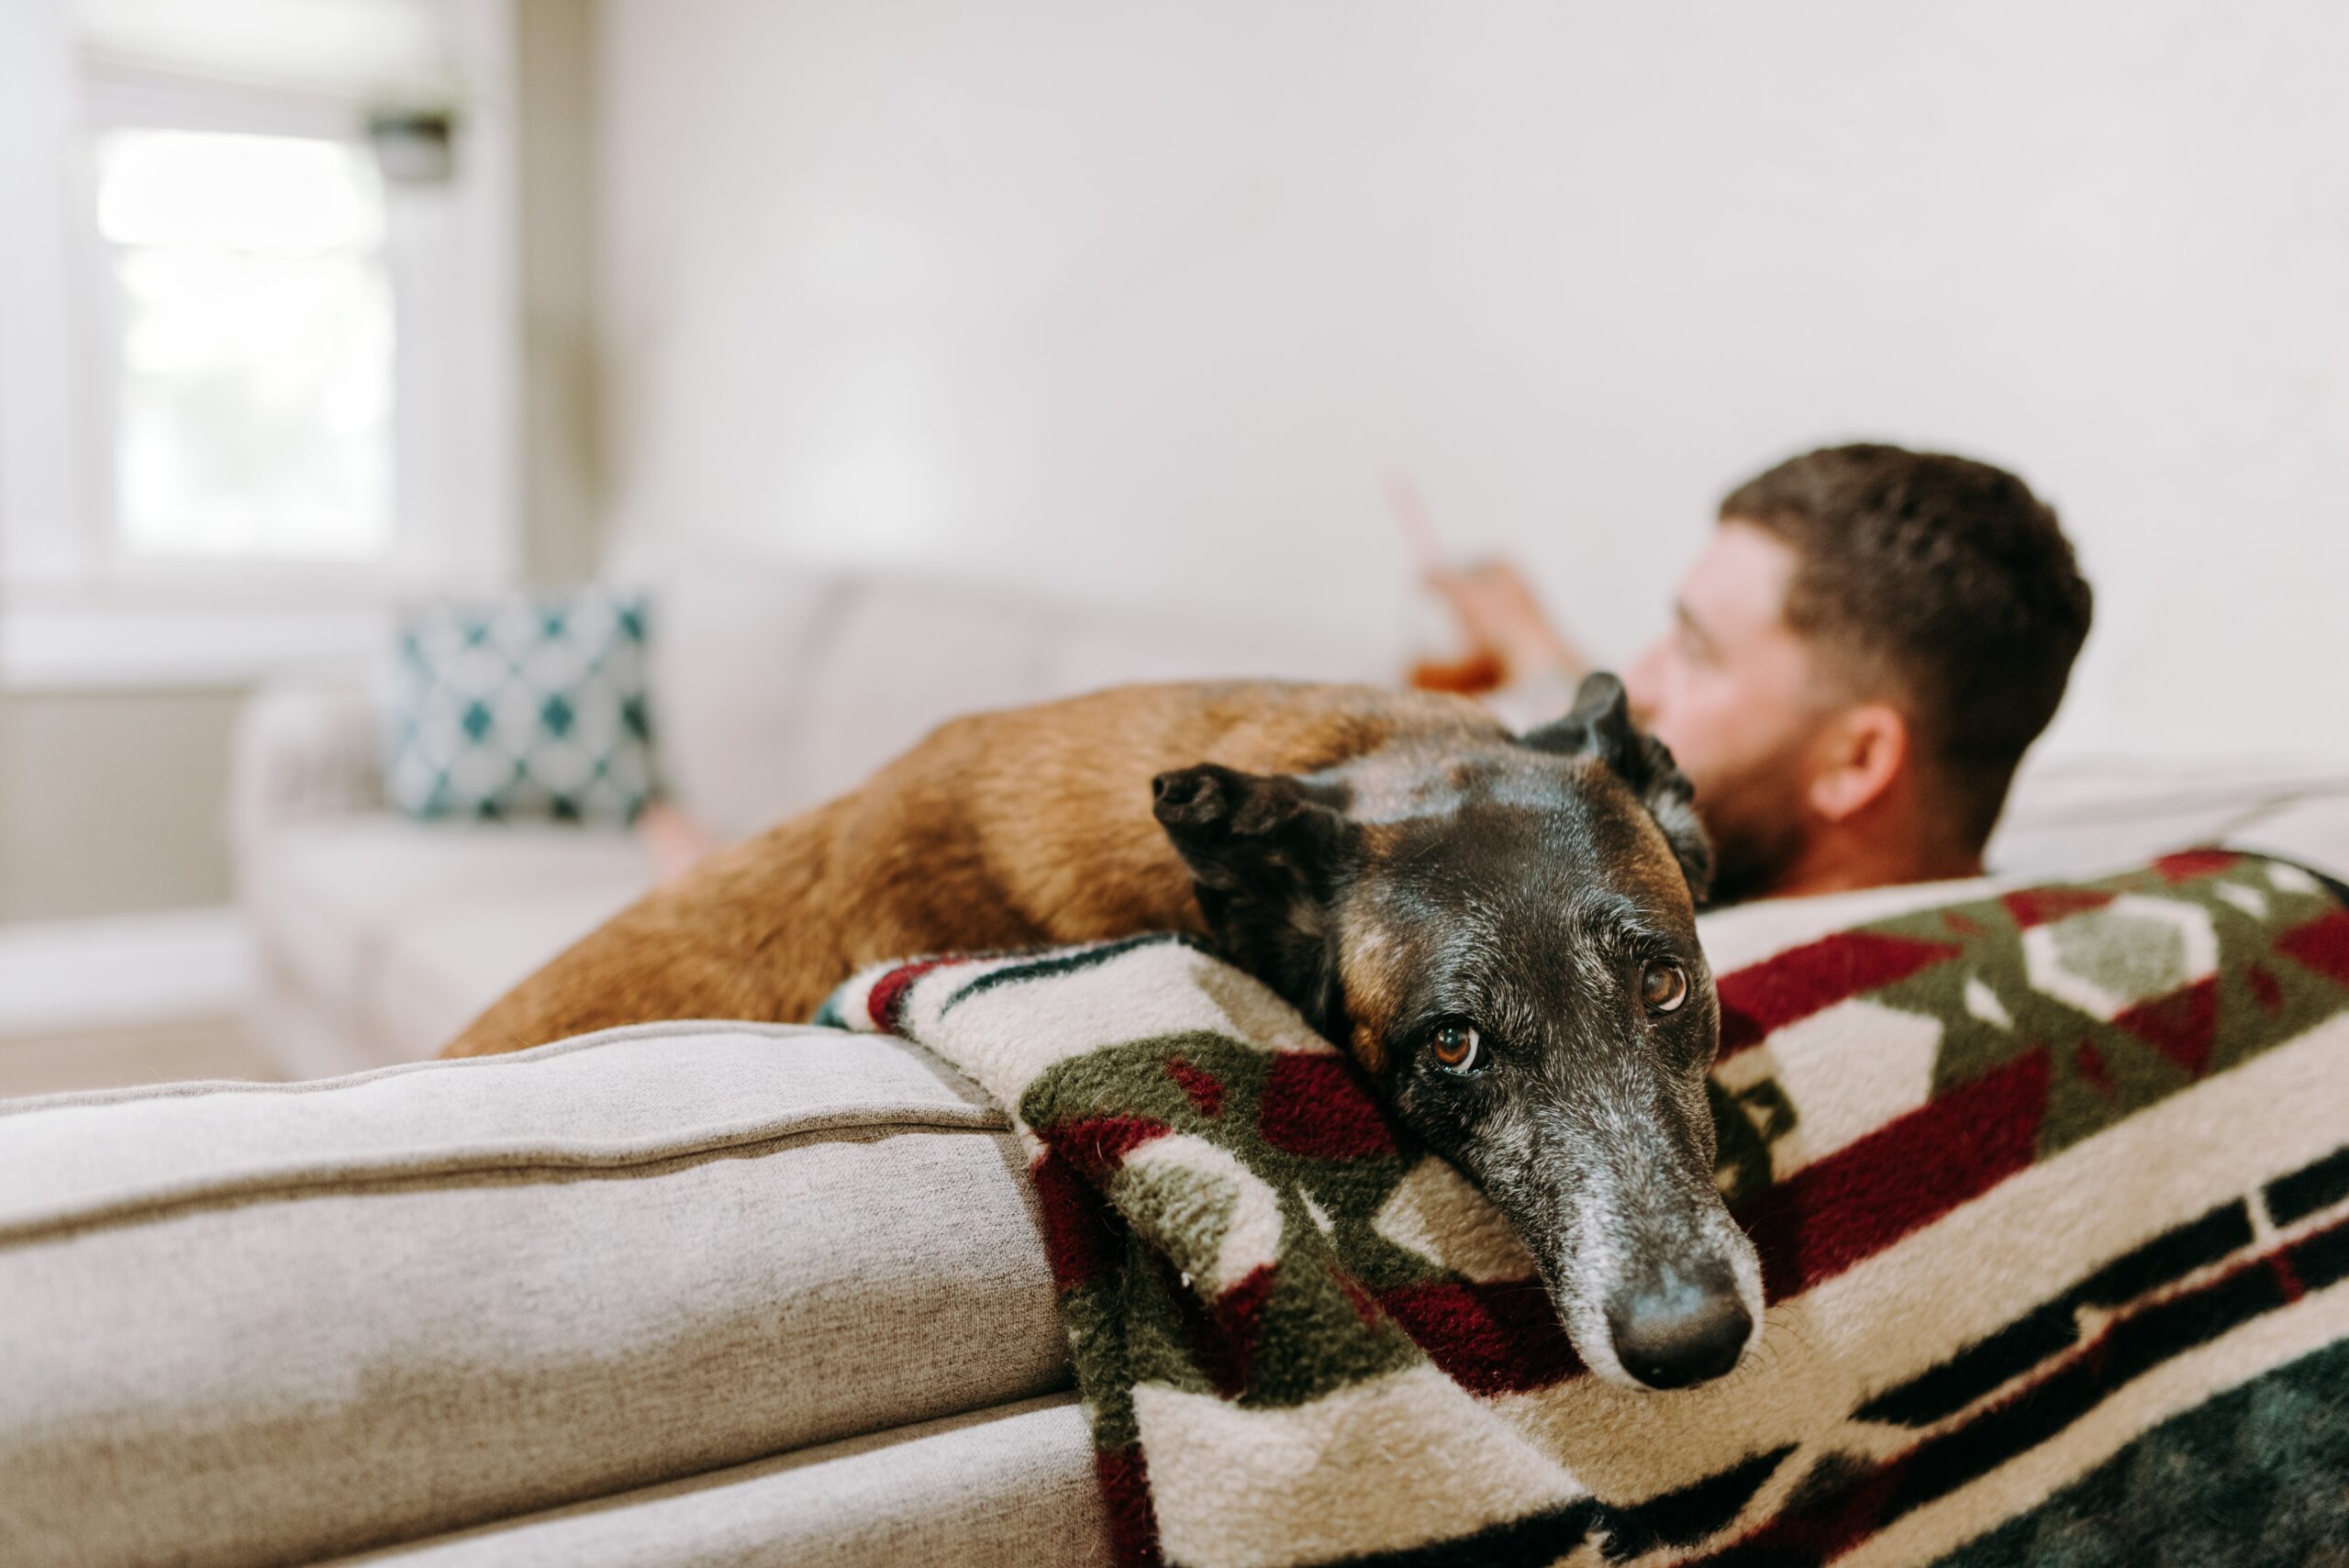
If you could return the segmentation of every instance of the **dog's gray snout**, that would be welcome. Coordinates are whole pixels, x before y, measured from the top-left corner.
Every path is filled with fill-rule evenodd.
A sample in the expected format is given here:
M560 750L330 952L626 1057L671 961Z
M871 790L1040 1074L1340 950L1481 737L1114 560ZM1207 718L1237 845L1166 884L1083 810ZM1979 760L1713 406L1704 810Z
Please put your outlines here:
M1616 1355L1625 1372L1641 1383L1655 1389L1675 1389L1719 1378L1736 1367L1753 1325L1729 1268L1712 1264L1700 1270L1693 1279L1669 1269L1642 1288L1625 1290L1609 1305L1607 1315Z

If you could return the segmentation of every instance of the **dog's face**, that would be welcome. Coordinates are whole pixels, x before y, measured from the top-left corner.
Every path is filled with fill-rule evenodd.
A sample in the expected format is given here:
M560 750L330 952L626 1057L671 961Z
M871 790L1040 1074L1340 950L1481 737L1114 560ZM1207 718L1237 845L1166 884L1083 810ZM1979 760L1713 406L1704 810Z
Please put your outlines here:
M1633 729L1614 676L1593 675L1568 717L1514 743L1416 756L1399 747L1307 777L1250 775L1208 764L1159 776L1155 813L1193 873L1201 910L1224 952L1273 986L1382 1082L1402 1123L1475 1178L1528 1242L1578 1353L1603 1377L1659 1388L1687 1386L1730 1372L1755 1336L1762 1312L1758 1261L1719 1197L1706 1080L1718 1046L1719 1006L1693 923L1709 871L1709 851L1683 780L1661 744Z

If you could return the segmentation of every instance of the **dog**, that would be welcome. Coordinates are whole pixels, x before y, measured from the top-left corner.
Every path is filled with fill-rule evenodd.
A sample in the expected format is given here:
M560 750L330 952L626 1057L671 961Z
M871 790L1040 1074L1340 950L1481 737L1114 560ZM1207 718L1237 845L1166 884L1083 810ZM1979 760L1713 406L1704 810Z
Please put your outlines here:
M1163 930L1191 931L1265 984L1360 1062L1407 1129L1475 1180L1526 1241L1577 1353L1604 1378L1650 1388L1678 1388L1727 1374L1759 1334L1762 1303L1757 1257L1719 1196L1707 1079L1718 1046L1720 1007L1693 921L1710 873L1710 847L1667 749L1632 726L1620 681L1596 674L1563 719L1518 738L1466 698L1359 687L1256 683L1134 686L949 722L855 791L714 857L592 933L486 1011L444 1054L502 1052L618 1024L689 1017L804 1021L837 984L863 964L930 951L1017 950Z

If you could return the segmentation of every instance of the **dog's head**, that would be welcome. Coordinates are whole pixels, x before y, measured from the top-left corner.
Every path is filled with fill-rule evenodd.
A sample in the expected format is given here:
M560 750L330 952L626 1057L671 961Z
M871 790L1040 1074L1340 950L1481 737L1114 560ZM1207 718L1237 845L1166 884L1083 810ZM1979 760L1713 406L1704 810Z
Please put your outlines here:
M1602 673L1586 681L1571 715L1519 740L1419 751L1400 744L1310 776L1252 775L1209 764L1161 774L1154 782L1155 815L1190 870L1208 929L1225 954L1277 990L1383 1084L1401 1122L1476 1180L1527 1241L1578 1352L1601 1376L1663 1389L1698 1383L1730 1372L1756 1335L1762 1308L1758 1261L1718 1195L1707 1077L1718 1046L1720 1008L1693 922L1711 869L1709 847L1667 749L1631 726L1620 681Z

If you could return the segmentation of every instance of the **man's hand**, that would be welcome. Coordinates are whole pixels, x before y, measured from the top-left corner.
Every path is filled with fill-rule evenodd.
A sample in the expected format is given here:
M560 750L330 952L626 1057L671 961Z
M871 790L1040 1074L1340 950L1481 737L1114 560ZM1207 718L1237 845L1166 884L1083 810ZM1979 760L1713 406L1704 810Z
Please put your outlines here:
M668 884L684 876L720 845L718 841L707 828L663 800L650 801L635 820L636 836L650 858L654 885Z
M1424 581L1451 608L1472 650L1498 662L1503 684L1512 685L1532 680L1577 682L1591 667L1579 650L1551 626L1521 573L1508 562L1489 561L1463 568L1437 567L1427 571Z

